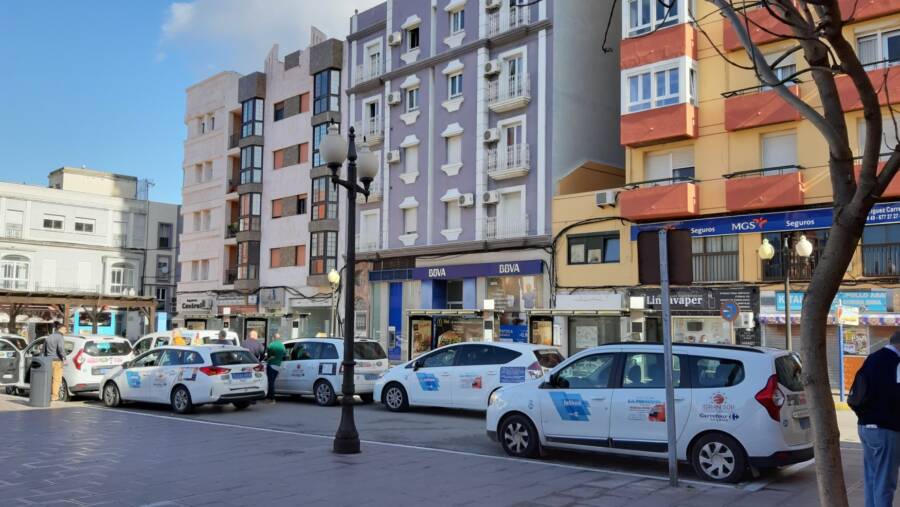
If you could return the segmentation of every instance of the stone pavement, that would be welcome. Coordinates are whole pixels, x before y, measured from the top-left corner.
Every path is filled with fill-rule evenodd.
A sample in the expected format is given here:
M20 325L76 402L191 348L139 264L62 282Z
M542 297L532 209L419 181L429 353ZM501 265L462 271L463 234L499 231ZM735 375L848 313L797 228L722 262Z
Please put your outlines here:
M758 506L790 503L792 507L817 505L814 485L800 473L756 491L696 483L675 489L658 479L500 457L372 442L364 442L361 455L342 456L331 453L331 439L279 430L246 427L121 410L76 406L63 409L35 410L0 410L3 444L0 448L0 501L4 506L23 505L357 505L504 505L537 506L587 505L622 506ZM853 505L862 503L857 490Z

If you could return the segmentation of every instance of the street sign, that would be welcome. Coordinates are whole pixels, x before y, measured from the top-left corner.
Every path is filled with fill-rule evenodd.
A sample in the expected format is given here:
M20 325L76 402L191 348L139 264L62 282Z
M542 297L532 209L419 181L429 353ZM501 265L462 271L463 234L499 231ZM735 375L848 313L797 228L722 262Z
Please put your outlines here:
M835 312L836 319L838 320L839 324L851 326L859 326L859 307L845 306L838 306Z
M735 321L739 317L740 310L738 306L735 302L731 301L722 302L720 310L721 316L725 321L731 322Z

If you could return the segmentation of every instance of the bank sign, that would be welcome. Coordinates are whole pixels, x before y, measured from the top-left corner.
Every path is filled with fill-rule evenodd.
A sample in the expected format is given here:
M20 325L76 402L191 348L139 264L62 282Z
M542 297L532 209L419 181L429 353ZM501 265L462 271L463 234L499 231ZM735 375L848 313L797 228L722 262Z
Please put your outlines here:
M541 274L543 265L541 260L529 260L527 261L517 261L493 263L423 267L413 269L411 278L420 280L437 279L457 279L496 276L512 276Z
M853 307L857 307L863 312L884 312L888 311L888 296L887 292L872 291L840 291L833 302L830 310L834 312L838 306L839 300L842 306ZM791 311L801 311L803 301L805 296L805 292L797 292L791 291ZM775 303L776 311L785 311L785 295L783 291L778 291L775 295Z
M693 237L717 236L746 233L760 233L826 229L831 227L833 208L818 208L813 209L744 215L737 215L704 219L687 220L676 222L645 224L631 226L631 240L635 241L640 232L658 230L664 225L682 229L689 228ZM867 217L866 225L880 225L900 222L900 202L875 204Z

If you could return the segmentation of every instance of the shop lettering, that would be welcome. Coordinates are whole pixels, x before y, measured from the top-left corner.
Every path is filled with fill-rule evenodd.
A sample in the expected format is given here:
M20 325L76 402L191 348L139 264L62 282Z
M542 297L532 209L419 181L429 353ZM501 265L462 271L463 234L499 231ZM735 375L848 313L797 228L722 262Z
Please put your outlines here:
M810 219L808 220L786 220L787 227L792 228L798 228L815 225L815 221Z
M446 277L446 272L444 268L429 268L428 271L428 278L442 277Z
M520 273L521 271L518 264L499 264L499 273L502 274Z
M670 304L681 306L699 306L704 304L704 296L670 296ZM661 296L657 295L649 295L645 297L647 306L654 305L661 305Z

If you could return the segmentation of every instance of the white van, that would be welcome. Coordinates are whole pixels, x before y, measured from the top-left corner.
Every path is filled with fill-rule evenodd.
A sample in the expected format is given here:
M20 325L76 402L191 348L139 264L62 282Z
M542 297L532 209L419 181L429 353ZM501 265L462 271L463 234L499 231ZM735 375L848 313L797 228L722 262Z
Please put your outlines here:
M137 340L134 345L134 352L136 355L159 347L170 345L175 330L169 330L167 331L160 331L148 334ZM182 328L178 330L181 334L188 346L193 346L213 344L218 339L219 330L194 330ZM237 334L234 331L226 330L228 345L240 346L240 341Z

